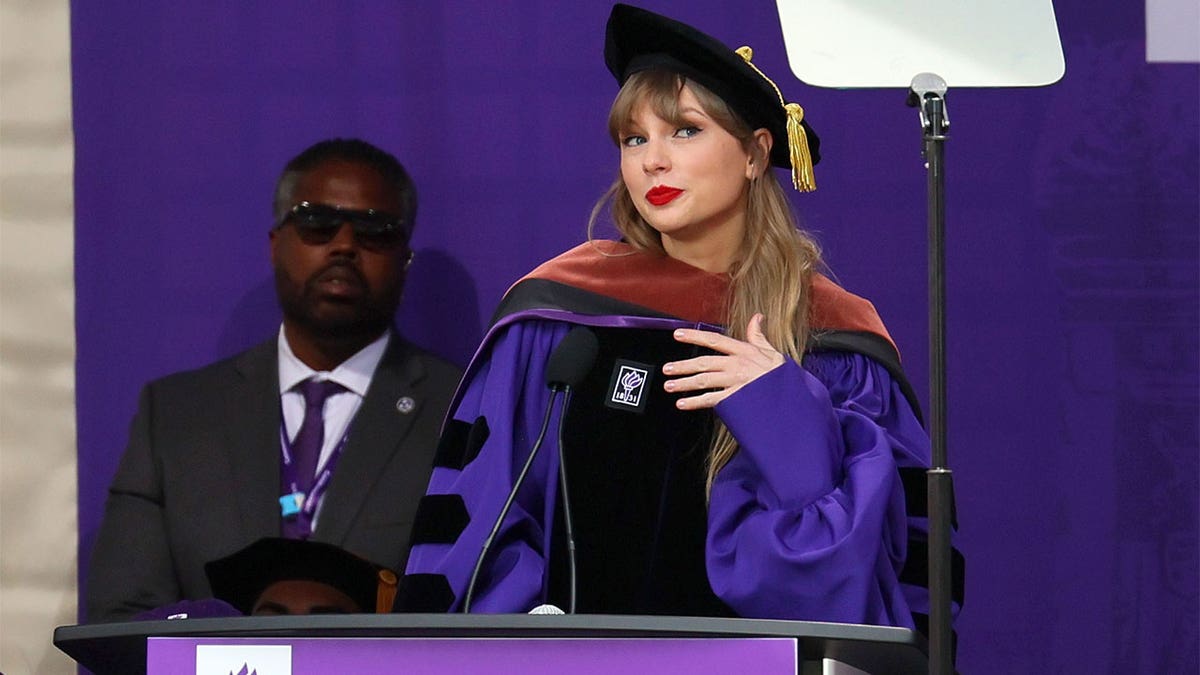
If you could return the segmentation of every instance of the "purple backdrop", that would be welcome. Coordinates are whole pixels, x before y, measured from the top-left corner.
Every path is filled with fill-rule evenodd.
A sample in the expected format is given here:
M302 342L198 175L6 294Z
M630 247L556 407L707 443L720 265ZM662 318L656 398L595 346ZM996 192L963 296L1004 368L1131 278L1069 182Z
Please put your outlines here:
M616 89L600 60L609 2L369 1L314 3L262 0L252 3L72 3L77 226L76 240L80 555L85 564L140 386L148 378L210 362L272 335L278 326L266 252L272 184L286 159L310 143L329 136L361 136L397 153L415 177L421 196L414 267L401 318L402 329L418 342L463 364L503 290L533 264L582 240L589 207L615 174L616 153L603 132L606 109ZM1200 76L1196 65L1146 64L1143 3L1069 3L1057 7L1068 67L1065 81L1045 89L951 91L948 172L949 446L969 567L959 666L968 672L1197 672L1198 472L1198 272ZM874 300L903 351L918 392L927 389L924 184L918 124L901 91L818 91L789 76L774 2L660 0L643 5L689 21L735 45L752 44L757 62L807 111L823 140L818 192L795 199L843 285Z

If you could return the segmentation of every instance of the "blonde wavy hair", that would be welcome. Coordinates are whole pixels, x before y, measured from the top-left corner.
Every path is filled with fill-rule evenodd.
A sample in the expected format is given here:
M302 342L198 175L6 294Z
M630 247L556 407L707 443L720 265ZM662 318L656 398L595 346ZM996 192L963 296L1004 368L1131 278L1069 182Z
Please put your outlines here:
M750 181L746 214L746 234L728 272L730 279L724 322L727 335L746 341L746 328L756 312L764 315L763 332L773 347L799 364L809 335L809 310L812 275L821 265L820 249L813 238L799 229L779 182L769 169ZM618 93L609 114L608 129L614 143L620 144L622 131L629 128L634 114L643 103L661 119L683 126L689 125L680 110L679 96L686 85L696 97L705 113L742 143L747 152L753 152L754 131L723 100L704 87L673 72L652 69L632 75ZM617 231L633 247L665 254L660 234L641 217L620 175L593 208L587 231L591 240L596 222L607 206ZM737 451L737 442L722 422L717 418L707 462L706 492L710 492L715 477Z

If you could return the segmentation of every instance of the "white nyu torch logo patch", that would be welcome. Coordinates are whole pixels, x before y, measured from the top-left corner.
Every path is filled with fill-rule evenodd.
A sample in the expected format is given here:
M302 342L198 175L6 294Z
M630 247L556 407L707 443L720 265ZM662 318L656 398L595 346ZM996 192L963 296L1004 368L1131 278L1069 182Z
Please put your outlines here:
M641 412L645 409L647 387L651 379L651 366L644 364L621 360L616 360L607 396L606 405L612 408Z
M647 375L647 371L627 366L621 366L618 378L618 385L613 393L611 401L633 407L637 407L641 399L643 388Z

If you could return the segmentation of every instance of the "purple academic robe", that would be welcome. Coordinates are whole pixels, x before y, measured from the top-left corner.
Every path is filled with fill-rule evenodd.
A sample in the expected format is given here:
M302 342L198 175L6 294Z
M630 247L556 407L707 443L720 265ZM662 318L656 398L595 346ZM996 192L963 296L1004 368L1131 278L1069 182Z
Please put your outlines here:
M925 519L908 515L898 467L928 467L930 441L896 379L874 359L847 350L809 353L801 366L790 361L750 383L718 405L715 412L738 440L739 450L715 478L708 511L705 562L709 584L717 596L741 617L847 622L914 627L913 612L927 613L927 590L901 581L910 536L924 537ZM478 554L539 431L551 395L544 382L547 357L573 324L669 329L704 325L668 318L590 315L555 309L533 309L509 315L493 326L469 368L455 400L451 423L474 427L467 455L462 461L442 461L433 471L427 497L439 510L438 519L459 521L453 537L416 531L405 581L437 579L451 611L461 611L462 599ZM546 600L547 560L556 505L558 456L554 434L549 433L492 547L471 603L474 612L524 612Z

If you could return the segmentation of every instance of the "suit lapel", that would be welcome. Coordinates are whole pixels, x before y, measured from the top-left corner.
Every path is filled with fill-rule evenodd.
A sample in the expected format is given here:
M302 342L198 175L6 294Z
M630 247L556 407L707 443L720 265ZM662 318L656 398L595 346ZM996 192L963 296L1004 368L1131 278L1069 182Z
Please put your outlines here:
M423 402L416 385L425 375L419 360L405 357L406 345L398 335L393 334L386 351L375 372L365 398L352 423L344 454L340 459L322 504L314 537L322 541L343 544L363 505L385 468L408 434ZM404 415L398 410L398 401L407 396L414 406Z
M252 541L265 536L278 536L280 529L278 497L279 491L279 427L281 418L278 373L277 340L273 339L243 354L236 362L236 370L239 377L228 392L219 392L226 415L225 437L232 477L233 496L237 503L244 541ZM213 494L215 500L223 497L218 494Z

